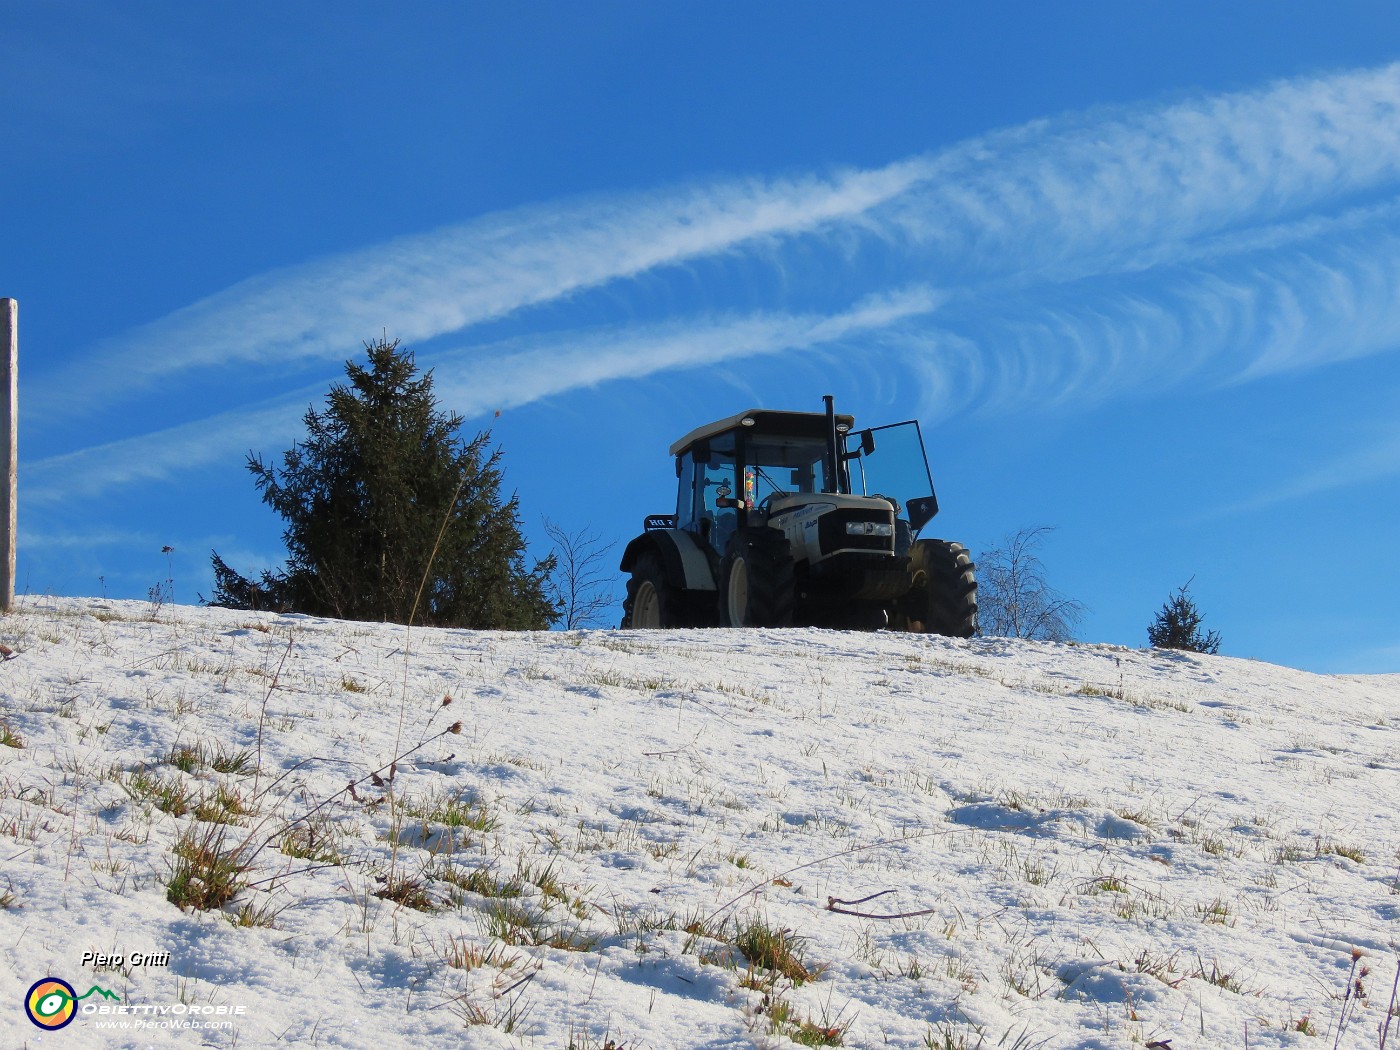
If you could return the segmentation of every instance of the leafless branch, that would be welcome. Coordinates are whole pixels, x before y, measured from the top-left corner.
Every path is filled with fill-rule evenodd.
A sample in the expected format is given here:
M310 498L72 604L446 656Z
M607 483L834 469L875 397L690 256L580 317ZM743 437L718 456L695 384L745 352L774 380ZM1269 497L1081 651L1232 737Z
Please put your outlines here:
M570 630L602 625L607 618L604 614L615 602L612 587L615 577L607 568L606 556L615 544L604 543L596 532L587 527L571 532L555 521L545 517L544 530L553 544L557 565L550 579L551 597L560 611L561 625Z
M886 890L860 899L849 901L842 900L829 896L826 910L839 914L874 919L897 919L915 917L936 913L937 909L932 908L896 913L875 913L853 910L851 906L861 904L893 892L895 890Z
M985 635L1053 641L1069 641L1085 612L1084 604L1059 594L1047 581L1045 568L1036 551L1053 528L1046 526L1027 526L1004 538L1001 545L978 555L978 602L981 630Z

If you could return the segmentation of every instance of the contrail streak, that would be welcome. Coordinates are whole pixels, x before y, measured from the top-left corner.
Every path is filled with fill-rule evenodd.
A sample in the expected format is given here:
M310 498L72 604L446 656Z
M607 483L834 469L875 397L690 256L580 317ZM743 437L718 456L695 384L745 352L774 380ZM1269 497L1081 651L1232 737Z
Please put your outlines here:
M643 274L730 252L749 251L802 280L802 261L783 247L797 237L845 264L854 238L883 255L882 269L934 284L975 283L1012 274L1049 278L1119 271L1145 251L1166 262L1190 255L1195 240L1335 205L1349 196L1393 184L1400 176L1400 65L1288 81L1253 91L1038 121L875 169L783 179L732 181L527 207L254 277L98 348L100 352L31 393L42 414L142 390L160 378L196 369L263 367L277 374L298 362L339 359L386 326L411 343L423 341Z

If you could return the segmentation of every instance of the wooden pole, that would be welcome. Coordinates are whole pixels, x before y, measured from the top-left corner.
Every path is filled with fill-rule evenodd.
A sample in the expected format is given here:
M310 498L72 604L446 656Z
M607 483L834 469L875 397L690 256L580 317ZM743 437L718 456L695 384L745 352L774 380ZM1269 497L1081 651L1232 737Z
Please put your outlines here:
M14 606L17 536L18 356L17 301L10 298L0 299L0 433L4 446L3 460L0 464L0 579L0 612L9 613Z

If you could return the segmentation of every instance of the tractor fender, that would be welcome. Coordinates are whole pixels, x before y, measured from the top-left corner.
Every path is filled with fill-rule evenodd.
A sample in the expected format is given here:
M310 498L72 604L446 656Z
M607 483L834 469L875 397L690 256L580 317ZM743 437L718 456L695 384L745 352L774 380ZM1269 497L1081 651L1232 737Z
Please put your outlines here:
M621 572L630 572L641 554L646 551L655 551L659 556L669 583L687 590L716 591L716 584L713 570L706 552L691 533L677 529L660 529L648 531L630 541L623 554L620 565Z

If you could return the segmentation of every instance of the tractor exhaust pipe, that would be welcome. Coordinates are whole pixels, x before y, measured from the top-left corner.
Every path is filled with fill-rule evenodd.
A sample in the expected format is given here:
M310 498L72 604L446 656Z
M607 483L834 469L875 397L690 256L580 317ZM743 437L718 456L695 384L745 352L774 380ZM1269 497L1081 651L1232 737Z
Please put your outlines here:
M840 493L840 477L839 472L840 460L833 395L824 395L823 400L825 405L827 440L826 486L823 491L833 493Z

